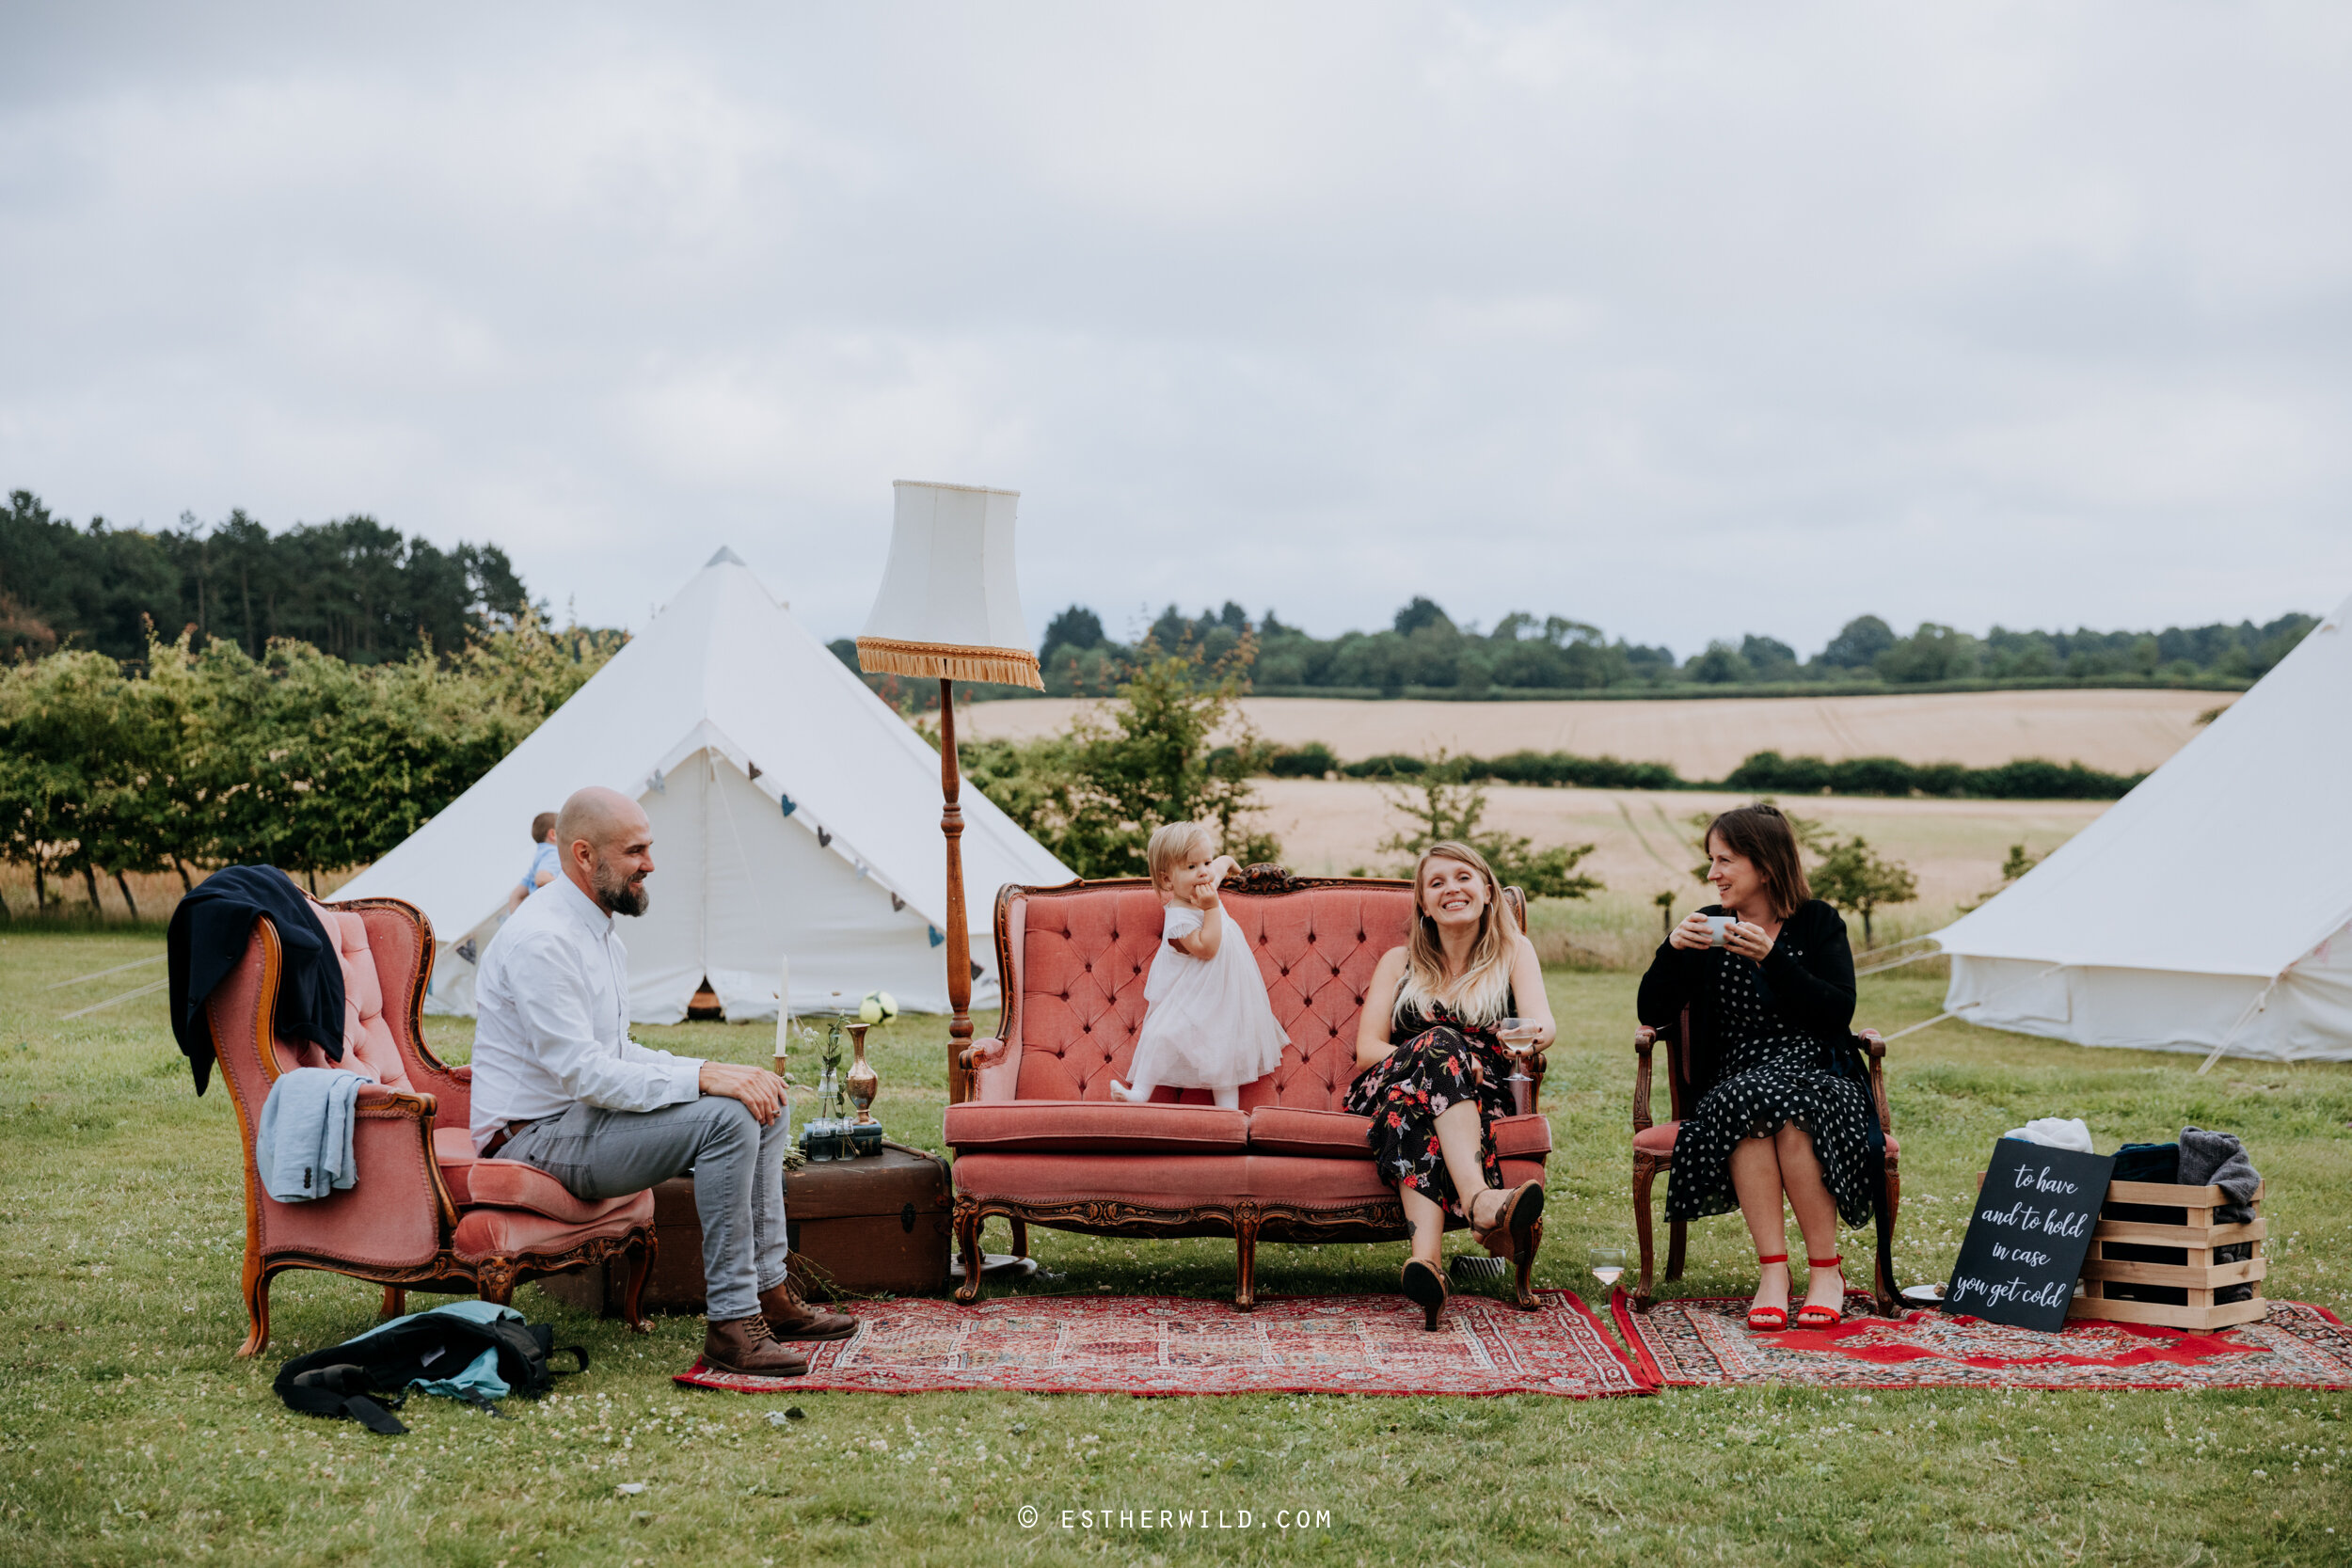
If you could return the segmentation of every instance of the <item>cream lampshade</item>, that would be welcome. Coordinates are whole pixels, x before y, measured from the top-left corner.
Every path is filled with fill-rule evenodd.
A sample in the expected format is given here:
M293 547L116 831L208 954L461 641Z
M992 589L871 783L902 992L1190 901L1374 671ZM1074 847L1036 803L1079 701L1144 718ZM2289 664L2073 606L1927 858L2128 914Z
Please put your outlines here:
M1014 542L1018 493L980 487L900 481L895 483L894 529L882 584L857 642L860 668L869 673L1043 687L1020 603L1015 569Z

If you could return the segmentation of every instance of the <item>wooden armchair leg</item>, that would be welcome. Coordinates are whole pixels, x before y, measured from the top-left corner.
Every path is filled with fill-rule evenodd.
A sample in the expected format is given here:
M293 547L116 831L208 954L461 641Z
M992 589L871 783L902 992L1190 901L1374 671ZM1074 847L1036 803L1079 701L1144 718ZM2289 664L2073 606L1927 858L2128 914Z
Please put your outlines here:
M954 1292L954 1299L967 1306L978 1297L984 1264L980 1235L984 1220L977 1204L959 1198L953 1214L958 1252L963 1266L963 1276Z
M1236 1310L1246 1312L1253 1310L1255 1303L1254 1269L1255 1251L1262 1216L1254 1203L1245 1202L1237 1206L1233 1220L1236 1246L1236 1286L1234 1303Z
M243 1292L248 1314L249 1333L236 1354L240 1357L253 1357L267 1346L269 1338L269 1292L272 1272L259 1264L249 1251L244 1268Z
M1011 1247L1014 1256L1025 1259L1030 1256L1026 1223L1024 1218L1014 1216L1009 1219Z
M493 1259L485 1261L480 1267L477 1279L477 1289L480 1299L500 1306L510 1306L517 1281L516 1268L502 1259Z
M405 1315L406 1308L406 1291L405 1288L393 1285L385 1285L383 1289L379 1316L384 1320L390 1320Z
M658 1237L649 1233L627 1251L628 1273L622 1297L622 1317L629 1328L640 1333L650 1333L653 1326L643 1313L643 1296L658 1246Z
M1887 1219L1890 1259L1899 1213L1900 1193L1899 1173L1890 1164L1887 1173L1889 1210ZM1890 1277L1883 1275L1876 1280L1876 1291L1881 1315L1892 1318L1899 1313L1900 1307L1896 1291L1896 1282Z
M1688 1223L1684 1221L1669 1221L1669 1245L1665 1279L1672 1281L1680 1279L1684 1272L1687 1245Z
M1639 1260L1639 1275L1634 1294L1636 1310L1646 1312L1653 1294L1654 1241L1653 1230L1652 1196L1656 1167L1649 1156L1637 1153L1634 1159L1632 1178L1632 1196Z
M1539 1219L1532 1226L1528 1246L1515 1259L1516 1270L1514 1305L1522 1310L1535 1310L1540 1304L1531 1286L1531 1274L1542 1243L1543 1222Z

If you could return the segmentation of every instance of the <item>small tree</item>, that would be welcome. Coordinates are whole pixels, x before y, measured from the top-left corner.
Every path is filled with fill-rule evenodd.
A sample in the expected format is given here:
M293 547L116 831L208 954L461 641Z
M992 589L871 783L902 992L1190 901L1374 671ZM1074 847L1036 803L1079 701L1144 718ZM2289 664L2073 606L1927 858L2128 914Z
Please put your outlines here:
M1484 786L1463 779L1463 764L1441 751L1407 784L1383 787L1391 808L1412 823L1411 831L1393 834L1379 845L1380 850L1416 858L1434 843L1450 840L1468 844L1486 859L1501 883L1519 886L1528 896L1583 897L1604 887L1598 879L1574 872L1577 864L1597 847L1591 844L1534 848L1531 837L1479 827L1488 801Z
M959 752L968 778L999 807L1084 878L1147 875L1145 848L1152 831L1171 821L1215 821L1225 850L1245 864L1279 859L1280 844L1253 821L1258 806L1251 781L1265 747L1236 706L1254 645L1247 636L1212 668L1188 641L1170 653L1149 641L1138 651L1136 666L1109 709L1082 712L1066 734L1022 744L978 743Z
M1911 902L1916 898L1916 879L1902 863L1878 856L1859 835L1827 845L1821 863L1810 872L1809 879L1815 895L1836 908L1858 914L1864 925L1866 949L1875 945L1872 925L1872 914L1881 908Z

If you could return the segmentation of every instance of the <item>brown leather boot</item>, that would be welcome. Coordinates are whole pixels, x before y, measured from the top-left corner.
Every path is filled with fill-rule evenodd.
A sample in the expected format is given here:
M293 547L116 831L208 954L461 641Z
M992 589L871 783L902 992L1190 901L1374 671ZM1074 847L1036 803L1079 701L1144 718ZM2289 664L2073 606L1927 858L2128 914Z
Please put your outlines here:
M773 1377L798 1376L807 1372L809 1363L805 1354L777 1343L770 1332L764 1316L755 1315L746 1318L707 1323L703 1358L707 1365L718 1370L747 1375Z
M778 1340L825 1341L847 1338L856 1332L857 1320L848 1315L818 1309L799 1298L787 1281L760 1293L758 1303L771 1335Z

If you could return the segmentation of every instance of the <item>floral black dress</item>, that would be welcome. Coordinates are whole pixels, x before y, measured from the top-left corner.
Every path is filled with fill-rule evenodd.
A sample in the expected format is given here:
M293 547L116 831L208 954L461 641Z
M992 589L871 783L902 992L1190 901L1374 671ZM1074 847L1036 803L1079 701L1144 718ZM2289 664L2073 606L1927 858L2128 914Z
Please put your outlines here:
M1391 1034L1398 1042L1385 1058L1362 1069L1350 1085L1343 1107L1374 1121L1367 1141L1384 1183L1413 1189L1467 1221L1469 1216L1457 1196L1434 1129L1437 1117L1465 1100L1480 1105L1480 1161L1487 1187L1502 1186L1502 1176L1491 1132L1493 1119L1516 1114L1507 1082L1513 1062L1490 1026L1468 1025L1440 1002L1427 1017L1415 1008L1396 1016ZM1511 1016L1517 1004L1507 998L1502 1016Z
M1723 1074L1690 1111L1677 1134L1666 1203L1667 1219L1684 1221L1729 1212L1739 1207L1728 1163L1735 1144L1745 1138L1770 1136L1788 1124L1808 1132L1828 1190L1845 1225L1868 1224L1876 1178L1869 1147L1870 1104L1863 1084L1826 1066L1820 1037L1797 1025L1773 1001L1756 963L1717 952L1707 983ZM1780 938L1773 958L1782 966L1804 963L1804 935L1793 921Z

